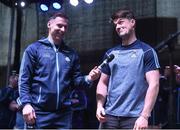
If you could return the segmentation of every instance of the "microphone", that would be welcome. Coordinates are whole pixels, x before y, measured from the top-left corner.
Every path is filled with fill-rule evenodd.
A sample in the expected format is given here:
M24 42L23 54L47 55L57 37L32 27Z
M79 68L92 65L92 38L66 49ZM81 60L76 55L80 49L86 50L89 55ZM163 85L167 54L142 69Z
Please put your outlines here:
M98 66L98 70L99 68L100 70L106 65L113 60L115 56L112 54L108 55L107 56L103 62Z

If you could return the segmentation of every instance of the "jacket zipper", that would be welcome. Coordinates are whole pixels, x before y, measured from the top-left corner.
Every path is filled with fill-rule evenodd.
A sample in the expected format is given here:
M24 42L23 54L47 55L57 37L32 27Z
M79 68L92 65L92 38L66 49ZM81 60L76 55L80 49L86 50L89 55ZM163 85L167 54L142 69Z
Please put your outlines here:
M60 82L59 77L59 66L58 53L58 48L56 51L56 60L57 74L57 100L56 109L58 109L59 105L59 87L60 89L59 82Z
M56 109L60 108L59 107L59 99L60 101L59 97L60 99L59 95L60 95L59 91L60 87L59 82L60 82L59 75L59 69L60 71L59 66L58 54L58 50L60 49L56 49L55 45L53 44L55 43L51 43L53 47L54 52L55 50L56 57L56 61L57 75L57 96Z

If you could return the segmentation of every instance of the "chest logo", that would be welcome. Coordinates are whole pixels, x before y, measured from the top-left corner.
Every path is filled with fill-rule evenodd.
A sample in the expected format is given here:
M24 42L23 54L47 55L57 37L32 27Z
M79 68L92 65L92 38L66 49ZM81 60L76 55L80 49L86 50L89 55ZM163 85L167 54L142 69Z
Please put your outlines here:
M137 56L137 55L136 51L133 51L131 55L131 58L136 58Z
M50 58L52 56L48 53L44 53L43 56L45 58Z
M64 59L68 62L70 62L70 59L71 58L67 57Z

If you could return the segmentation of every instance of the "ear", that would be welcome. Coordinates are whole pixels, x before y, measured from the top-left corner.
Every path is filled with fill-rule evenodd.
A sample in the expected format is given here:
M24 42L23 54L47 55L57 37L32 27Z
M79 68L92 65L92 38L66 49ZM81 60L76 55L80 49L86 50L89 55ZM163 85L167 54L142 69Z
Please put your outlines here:
M131 19L131 23L135 24L135 19Z
M132 24L136 25L134 24L136 23L135 19L131 19Z
M51 25L50 21L47 23L47 27L50 28L50 23Z
M136 20L135 19L131 19L131 22L134 28L136 25Z

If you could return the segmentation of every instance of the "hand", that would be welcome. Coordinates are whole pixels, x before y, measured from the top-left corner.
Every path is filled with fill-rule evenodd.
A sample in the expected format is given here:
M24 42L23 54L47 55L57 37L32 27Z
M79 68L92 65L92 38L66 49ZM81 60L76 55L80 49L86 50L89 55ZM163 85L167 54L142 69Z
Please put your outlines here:
M180 67L178 65L174 65L174 69L176 82L178 84L180 84Z
M141 116L136 120L133 130L141 130L149 128L148 127L148 119L147 119L144 117Z
M175 74L180 74L180 67L178 65L174 65L174 68Z
M99 78L101 73L101 72L96 65L90 72L87 78L89 79L87 80L93 81Z
M96 116L98 120L102 123L106 121L105 112L104 108L102 107L98 107L96 112Z
M12 111L18 111L19 106L18 105L16 102L17 101L11 101L9 105L9 109Z
M180 84L180 74L176 74L176 80L177 84Z
M26 104L28 105L25 105L22 111L22 112L24 119L25 120L27 124L31 125L35 124L35 119L36 117L35 112L33 108L30 104Z

